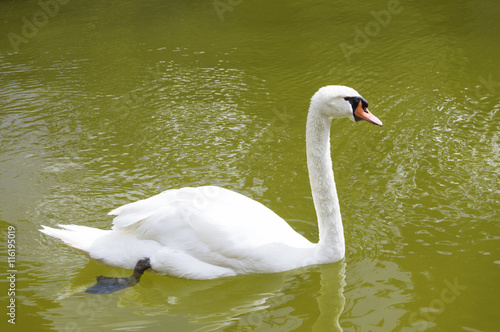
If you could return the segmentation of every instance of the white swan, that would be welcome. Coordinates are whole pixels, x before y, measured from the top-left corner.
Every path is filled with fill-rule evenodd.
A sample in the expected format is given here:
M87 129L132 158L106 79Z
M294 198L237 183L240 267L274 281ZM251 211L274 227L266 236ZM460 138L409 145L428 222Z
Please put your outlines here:
M382 126L382 122L368 111L366 101L354 89L343 86L325 86L315 93L311 100L307 121L306 141L308 169L319 228L319 243L312 243L294 230L281 218L262 204L235 192L214 186L168 190L149 198L122 206L110 212L115 217L111 231L75 225L60 225L61 230L43 226L41 232L60 239L69 245L84 252L91 258L108 265L132 269L142 257L150 258L150 267L155 272L181 278L196 279L208 279L241 274L278 272L309 265L334 262L343 258L345 251L343 228L332 168L329 137L331 120L335 118L348 118L354 121L363 120Z

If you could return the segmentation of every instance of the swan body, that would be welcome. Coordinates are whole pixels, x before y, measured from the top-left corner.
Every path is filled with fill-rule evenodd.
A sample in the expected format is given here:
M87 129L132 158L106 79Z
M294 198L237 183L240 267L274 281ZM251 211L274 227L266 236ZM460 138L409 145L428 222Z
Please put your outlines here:
M312 97L308 116L306 137L308 166L312 192L319 225L319 243L312 243L294 230L280 217L262 204L236 192L215 186L191 187L167 190L149 198L124 205L110 212L114 217L112 230L103 230L84 226L70 225L60 225L60 229L42 226L41 232L60 239L69 245L85 253L91 258L107 265L131 269L144 257L149 258L152 271L180 278L197 279L208 279L252 273L273 273L310 265L334 262L343 258L345 251L344 236L337 194L333 175L329 141L331 119L345 117L355 121L362 119L382 126L380 121L368 111L366 101L353 89L343 86L325 86Z

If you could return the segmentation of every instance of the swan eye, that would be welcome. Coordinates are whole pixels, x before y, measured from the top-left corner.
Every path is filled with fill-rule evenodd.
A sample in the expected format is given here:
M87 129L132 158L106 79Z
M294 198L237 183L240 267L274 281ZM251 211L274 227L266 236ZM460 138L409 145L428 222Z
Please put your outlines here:
M363 109L366 109L368 106L368 102L363 98L359 96L355 96L357 97L345 97L344 99L350 103L352 108L352 110L354 113L361 101L362 104Z

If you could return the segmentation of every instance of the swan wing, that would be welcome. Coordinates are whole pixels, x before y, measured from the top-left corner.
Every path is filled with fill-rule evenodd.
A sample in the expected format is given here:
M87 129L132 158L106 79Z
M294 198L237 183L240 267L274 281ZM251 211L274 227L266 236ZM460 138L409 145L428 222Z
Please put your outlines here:
M294 247L310 247L311 243L301 235L296 232L280 217L262 204L236 192L215 186L204 186L206 187L186 188L168 190L147 199L131 203L120 207L109 213L116 216L113 222L113 230L134 234L137 238L147 240L154 240L169 248L190 253L205 260L207 255L222 255L226 257L238 258L251 255L255 250L265 246L279 244Z

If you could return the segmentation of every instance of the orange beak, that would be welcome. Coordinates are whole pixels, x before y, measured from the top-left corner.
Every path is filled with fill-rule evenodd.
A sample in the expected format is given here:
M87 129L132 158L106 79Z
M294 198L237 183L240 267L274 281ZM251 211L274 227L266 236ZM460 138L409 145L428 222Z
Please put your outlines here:
M362 120L381 126L384 124L367 109L363 109L361 100L358 105L358 106L354 112L354 114L357 119L358 120Z

